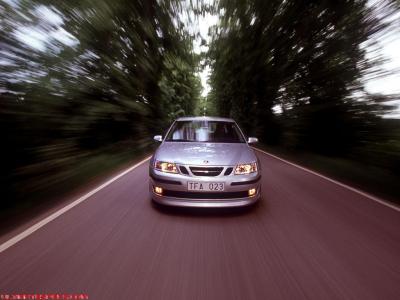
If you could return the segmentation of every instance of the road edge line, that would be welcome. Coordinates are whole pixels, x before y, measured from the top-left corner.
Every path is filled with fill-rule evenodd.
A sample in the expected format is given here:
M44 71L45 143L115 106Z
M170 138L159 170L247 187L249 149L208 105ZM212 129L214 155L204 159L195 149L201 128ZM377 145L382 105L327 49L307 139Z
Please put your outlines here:
M272 154L260 149L256 148L257 147L252 147L253 149L263 153L281 161L305 171L322 178L352 191L372 200L385 206L393 209L399 212L400 212L400 207L378 198L377 197L350 186L321 174L317 172L307 168L301 166Z
M0 254L4 251L17 243L30 235L39 229L57 218L74 207L86 200L99 191L106 187L120 178L138 167L144 163L152 157L150 155L144 159L120 173L94 189L62 208L40 221L36 223L17 235L8 240L0 245Z

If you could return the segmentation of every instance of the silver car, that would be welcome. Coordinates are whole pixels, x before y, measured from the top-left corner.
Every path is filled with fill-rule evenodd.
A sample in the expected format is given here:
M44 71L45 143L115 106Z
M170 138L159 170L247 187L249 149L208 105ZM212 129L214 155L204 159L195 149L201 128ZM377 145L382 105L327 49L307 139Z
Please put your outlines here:
M242 132L233 119L210 117L186 117L177 119L168 130L164 139L161 135L154 136L155 141L162 142L150 160L149 176L150 174L149 188L153 200L160 204L174 206L197 207L232 207L252 205L260 198L261 191L260 177L260 165L254 152L248 144L257 142L257 138L249 138L247 142Z

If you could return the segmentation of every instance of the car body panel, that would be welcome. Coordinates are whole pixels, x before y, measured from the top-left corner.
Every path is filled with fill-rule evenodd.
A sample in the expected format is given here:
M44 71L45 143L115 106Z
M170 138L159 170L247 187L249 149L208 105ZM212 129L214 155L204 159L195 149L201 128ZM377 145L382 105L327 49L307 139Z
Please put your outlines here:
M190 142L171 142L165 141L162 145L156 152L157 159L161 161L171 161L182 164L189 162L193 165L203 165L206 160L208 165L221 166L228 166L235 165L239 163L247 163L256 161L256 157L252 149L245 143L212 143Z

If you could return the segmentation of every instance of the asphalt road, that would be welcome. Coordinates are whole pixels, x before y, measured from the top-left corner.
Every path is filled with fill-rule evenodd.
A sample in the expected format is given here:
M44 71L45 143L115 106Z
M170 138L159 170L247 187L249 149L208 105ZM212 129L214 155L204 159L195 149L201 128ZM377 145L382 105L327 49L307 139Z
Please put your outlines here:
M90 299L366 299L400 299L400 212L325 179L264 154L258 153L262 166L263 193L261 202L252 209L227 211L211 211L160 209L151 205L148 195L148 163L143 164L97 192L89 198L14 245L0 253L0 293L87 293Z

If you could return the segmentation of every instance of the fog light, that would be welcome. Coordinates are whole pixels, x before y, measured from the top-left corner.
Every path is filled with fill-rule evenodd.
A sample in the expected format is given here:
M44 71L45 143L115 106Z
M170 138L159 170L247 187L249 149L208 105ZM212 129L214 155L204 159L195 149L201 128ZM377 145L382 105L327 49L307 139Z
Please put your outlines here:
M154 188L154 192L157 194L162 195L163 189L160 187L155 186Z
M256 193L256 188L253 188L248 190L248 195L250 196L254 196Z

